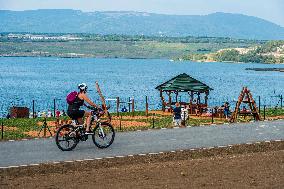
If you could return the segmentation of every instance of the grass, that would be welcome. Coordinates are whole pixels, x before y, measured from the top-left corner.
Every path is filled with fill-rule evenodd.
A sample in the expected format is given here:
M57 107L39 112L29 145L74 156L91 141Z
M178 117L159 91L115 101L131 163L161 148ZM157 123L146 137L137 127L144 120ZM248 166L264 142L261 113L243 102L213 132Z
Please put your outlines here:
M137 125L133 126L127 126L127 127L122 124L121 127L116 127L115 130L119 132L130 131L151 129L168 128L172 128L173 126L172 119L172 115L164 115L149 113L147 118L144 111L138 111L134 112L134 116L137 116L132 118L133 112L120 112L120 116L116 118L116 113L111 113L113 120L129 121L135 121ZM8 129L4 130L4 140L17 139L28 138L29 136L23 133L30 131L39 131L41 127L38 123L43 121L43 118L37 118L33 119L25 118L18 118L16 119L4 119L0 120L0 125L3 121L5 128L14 127L18 128L15 130ZM209 125L213 122L211 117L196 117L190 116L190 120L186 120L186 125L194 126ZM273 118L277 118L277 116L284 116L284 109L282 108L274 109L276 108L267 108L266 111L266 117ZM248 122L254 119L250 116L245 117L239 116L237 122ZM229 122L226 119L214 118L214 123L221 124ZM47 118L47 121L55 121L57 118ZM62 120L68 120L68 116L59 118ZM263 119L263 111L261 111L262 117ZM147 126L144 126L146 122ZM141 125L138 124L141 123Z
M4 139L10 140L11 139L15 139L28 138L29 136L25 134L24 133L24 132L35 131L40 131L41 126L37 123L41 122L45 119L41 118L37 118L33 119L27 118L17 118L15 119L4 119L0 120L0 124L2 124L2 121L6 129L6 131L4 128ZM54 121L57 119L55 118L47 118L47 121ZM64 120L68 119L67 117L63 117L60 119ZM16 130L10 130L9 127L12 128L16 128Z
M4 134L4 139L7 140L14 140L19 139L28 138L29 136L25 134L18 131L5 131Z
M284 108L267 108L265 111L266 116L281 116L282 115L283 117L284 113ZM263 114L263 109L261 112L262 116Z
M84 54L83 57L87 57L126 58L161 58L174 59L179 57L183 57L189 54L194 54L205 53L199 49L205 49L206 53L215 52L221 49L255 45L255 43L250 43L248 44L239 42L237 43L229 43L231 42L221 43L214 42L208 43L201 43L199 42L193 43L171 42L163 41L124 41L82 41L60 42L0 42L0 54L5 54L23 56L56 56L61 57L68 56L68 53Z
M18 119L4 119L0 121L3 122L4 125L6 130L4 130L4 139L10 140L11 139L15 139L26 138L29 136L23 133L31 130L35 130L36 124L36 120L34 119L30 119L20 118ZM18 129L14 130L6 129L6 127L15 127Z

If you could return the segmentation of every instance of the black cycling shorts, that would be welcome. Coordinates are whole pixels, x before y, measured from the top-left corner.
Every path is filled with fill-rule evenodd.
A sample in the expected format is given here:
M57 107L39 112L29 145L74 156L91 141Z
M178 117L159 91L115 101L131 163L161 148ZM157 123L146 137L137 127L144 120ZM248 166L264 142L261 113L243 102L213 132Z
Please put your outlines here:
M68 111L67 114L71 119L76 120L79 118L82 118L84 116L85 112L84 110L75 110L71 111Z

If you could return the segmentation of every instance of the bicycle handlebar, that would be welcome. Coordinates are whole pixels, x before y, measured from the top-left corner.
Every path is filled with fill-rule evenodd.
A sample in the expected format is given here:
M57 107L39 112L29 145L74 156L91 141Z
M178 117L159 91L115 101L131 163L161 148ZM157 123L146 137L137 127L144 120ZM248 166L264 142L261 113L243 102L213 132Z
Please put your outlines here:
M104 108L98 107L86 106L87 108L96 112L99 112L104 111ZM106 110L110 109L110 106L107 106Z
M99 109L97 107L87 106L86 107L91 110L97 111Z

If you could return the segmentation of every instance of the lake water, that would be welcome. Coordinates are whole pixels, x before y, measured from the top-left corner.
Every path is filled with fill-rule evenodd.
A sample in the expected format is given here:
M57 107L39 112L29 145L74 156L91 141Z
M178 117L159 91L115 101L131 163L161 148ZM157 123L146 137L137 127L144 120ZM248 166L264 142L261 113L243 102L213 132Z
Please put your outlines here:
M162 59L108 59L84 58L75 59L26 57L0 57L0 80L1 84L0 107L2 114L6 112L10 106L14 105L27 106L31 108L32 100L36 101L36 110L43 110L52 109L53 105L53 99L56 98L56 105L61 109L66 108L65 98L67 93L76 89L77 84L83 82L87 83L89 87L89 96L93 99L98 102L99 97L95 92L95 81L99 82L102 91L106 98L114 98L118 96L125 101L130 97L134 97L136 103L135 108L143 110L145 105L145 96L149 97L150 108L152 109L161 107L159 92L154 88L158 85L181 73L185 73L205 83L215 90L210 92L209 105L220 105L226 101L233 102L238 96L243 86L247 86L252 92L255 97L260 96L263 102L268 105L275 105L279 100L275 95L284 94L284 73L278 72L263 72L249 71L244 69L253 67L270 68L275 67L284 69L284 65L252 64L228 63L199 63L187 61L181 62L172 62ZM110 103L114 106L115 102L110 100ZM182 96L182 100L186 98L186 96Z

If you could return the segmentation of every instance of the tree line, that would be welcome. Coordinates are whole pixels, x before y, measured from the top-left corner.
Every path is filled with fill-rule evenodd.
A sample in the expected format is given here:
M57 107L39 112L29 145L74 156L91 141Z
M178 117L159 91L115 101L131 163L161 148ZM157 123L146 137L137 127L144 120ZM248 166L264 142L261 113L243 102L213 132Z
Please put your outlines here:
M224 61L243 62L264 63L284 63L284 41L270 41L264 44L265 45L258 46L254 49L250 50L246 53L241 54L238 50L233 49L220 51L221 52L216 53L213 57L216 61ZM273 53L282 54L282 56L274 56Z

